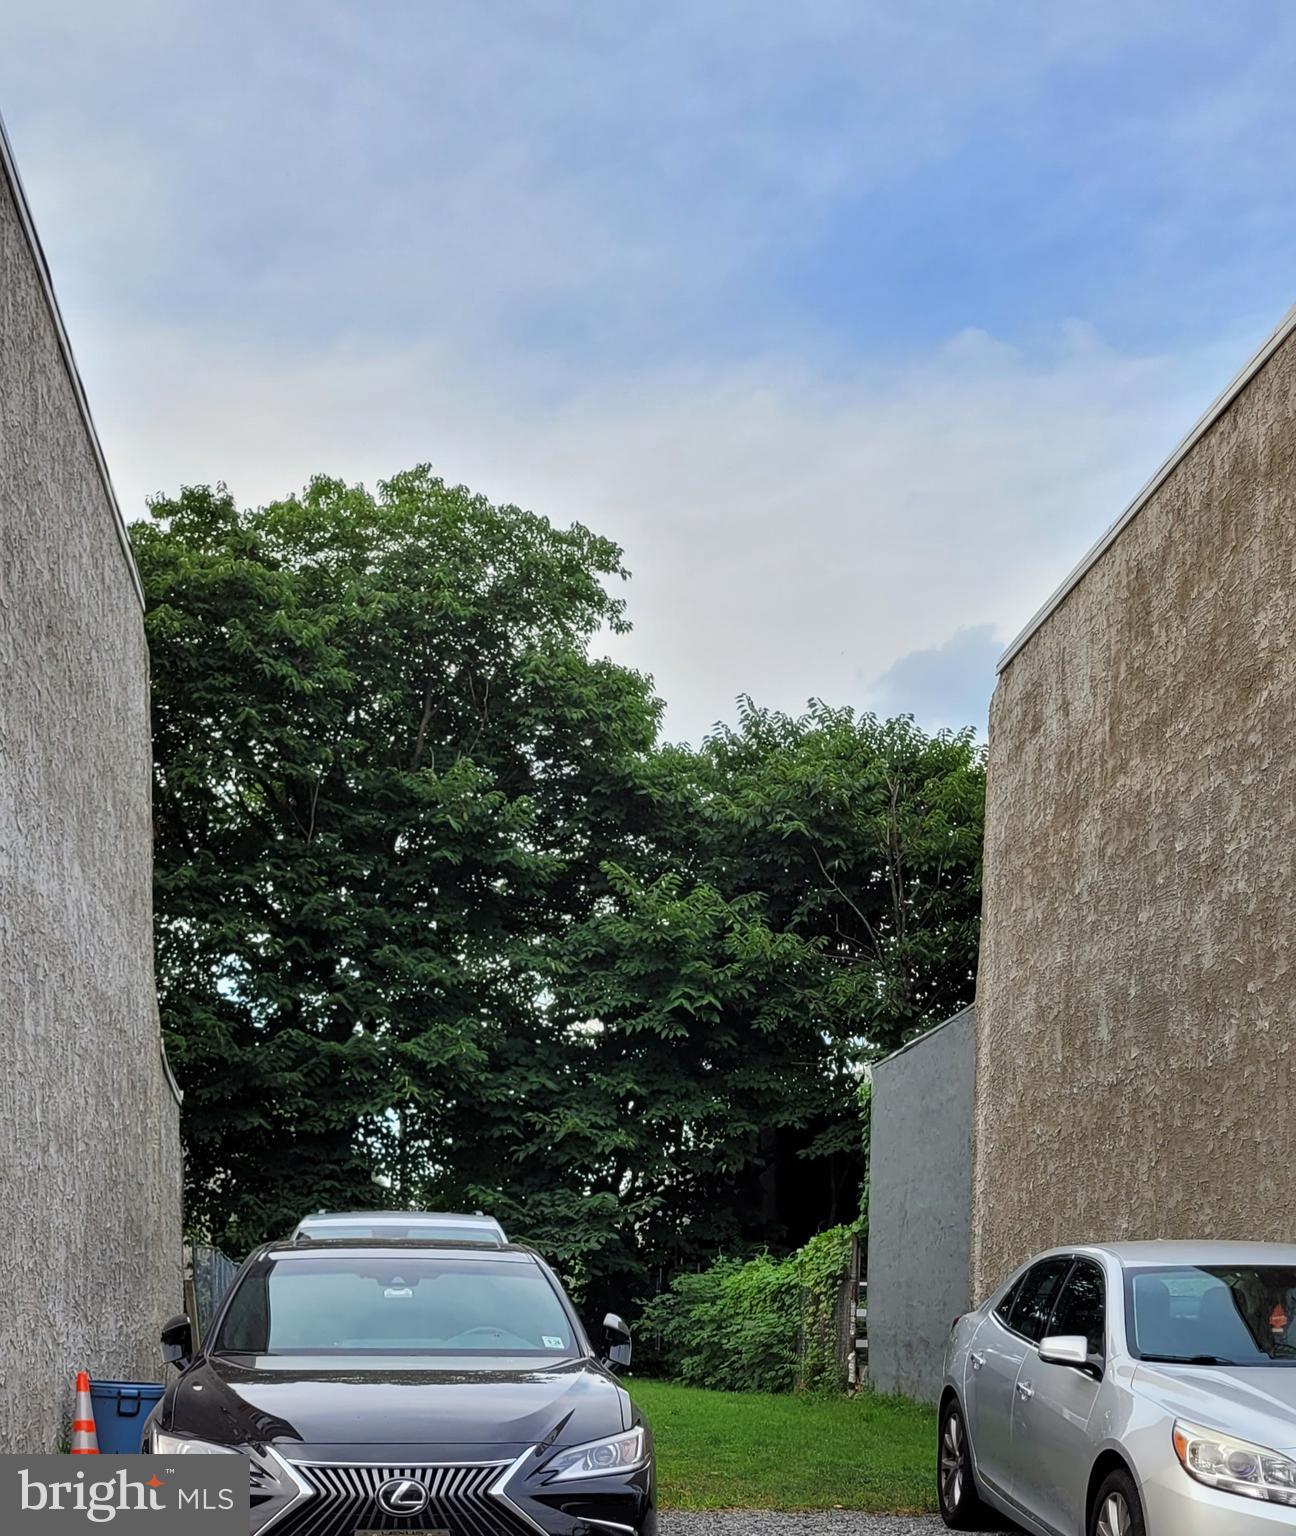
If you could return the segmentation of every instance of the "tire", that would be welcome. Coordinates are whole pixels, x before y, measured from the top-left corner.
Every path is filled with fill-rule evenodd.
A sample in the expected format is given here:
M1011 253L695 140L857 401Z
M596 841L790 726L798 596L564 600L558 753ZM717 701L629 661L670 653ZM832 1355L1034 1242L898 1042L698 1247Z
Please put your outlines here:
M948 1528L961 1531L983 1531L995 1529L999 1525L981 1498L975 1482L966 1425L959 1402L952 1398L942 1410L939 1421L937 1475L938 1505L943 1522Z
M1098 1491L1089 1517L1088 1536L1146 1536L1146 1526L1136 1485L1130 1474L1123 1469L1115 1469L1105 1478Z

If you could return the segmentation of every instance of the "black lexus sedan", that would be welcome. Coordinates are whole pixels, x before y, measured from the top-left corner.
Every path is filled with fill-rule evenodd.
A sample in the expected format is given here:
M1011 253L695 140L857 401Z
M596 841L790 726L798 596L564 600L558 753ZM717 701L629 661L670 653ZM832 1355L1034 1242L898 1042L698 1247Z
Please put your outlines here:
M187 1318L175 1318L163 1332L163 1348L179 1370L146 1426L144 1449L158 1454L241 1453L249 1460L252 1532L288 1536L346 1536L355 1532L404 1532L416 1536L656 1536L653 1442L648 1426L612 1373L630 1362L629 1332L618 1317L606 1317L603 1350L594 1349L554 1273L529 1247L437 1242L316 1241L263 1246L247 1259L198 1350Z

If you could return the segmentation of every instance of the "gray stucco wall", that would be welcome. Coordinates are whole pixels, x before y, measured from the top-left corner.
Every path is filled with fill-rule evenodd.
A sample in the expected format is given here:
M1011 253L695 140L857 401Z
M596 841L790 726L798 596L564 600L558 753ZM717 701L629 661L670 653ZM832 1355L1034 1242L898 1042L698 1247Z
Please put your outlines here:
M938 1396L944 1345L952 1319L968 1309L970 1292L971 1146L976 1047L974 1010L968 1009L873 1068L869 1188L868 1285L869 1380L875 1389L930 1400Z
M8 174L0 160L0 1042L0 1453L54 1451L70 1412L73 1372L161 1380L157 1326L182 1305L178 1109L162 1063L152 970L150 768L147 655L139 600L30 243Z
M992 703L982 942L977 1003L979 1030L974 1199L974 1293L981 1297L1021 1258L1052 1243L1153 1237L1292 1238L1290 1171L1296 1164L1296 950L1293 943L1296 866L1296 344L1290 336L1169 474L1003 671Z

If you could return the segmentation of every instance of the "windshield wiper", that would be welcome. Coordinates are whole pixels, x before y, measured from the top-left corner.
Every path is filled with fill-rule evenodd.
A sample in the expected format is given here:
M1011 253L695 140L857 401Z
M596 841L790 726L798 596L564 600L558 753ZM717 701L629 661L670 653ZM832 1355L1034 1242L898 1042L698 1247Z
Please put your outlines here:
M1183 1355L1145 1354L1140 1357L1145 1361L1156 1363L1170 1363L1195 1365L1238 1366L1243 1363L1215 1355L1205 1354L1189 1356Z

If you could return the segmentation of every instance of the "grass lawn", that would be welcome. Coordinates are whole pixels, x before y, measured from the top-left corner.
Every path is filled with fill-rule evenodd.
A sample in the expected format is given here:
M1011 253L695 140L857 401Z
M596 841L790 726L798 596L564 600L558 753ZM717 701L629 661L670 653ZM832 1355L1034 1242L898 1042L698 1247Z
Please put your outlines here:
M934 1510L935 1412L906 1401L867 1394L846 1398L716 1392L659 1382L632 1380L628 1388L650 1422L656 1438L660 1500L665 1507L684 1510L738 1508L787 1510L837 1508L875 1512L915 1513Z

